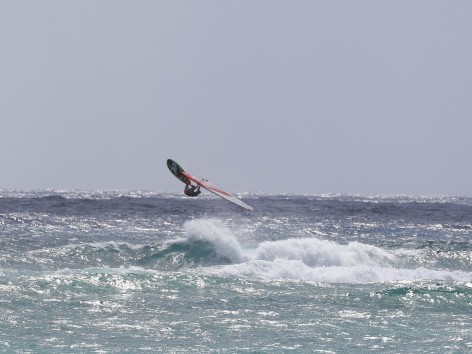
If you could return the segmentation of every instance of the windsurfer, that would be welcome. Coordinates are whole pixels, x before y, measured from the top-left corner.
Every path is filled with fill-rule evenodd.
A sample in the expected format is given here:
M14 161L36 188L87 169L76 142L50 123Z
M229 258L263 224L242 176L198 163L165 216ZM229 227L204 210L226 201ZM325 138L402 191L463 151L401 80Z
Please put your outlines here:
M194 197L198 196L201 192L200 189L200 185L196 186L195 186L191 184L186 184L184 192L186 196Z

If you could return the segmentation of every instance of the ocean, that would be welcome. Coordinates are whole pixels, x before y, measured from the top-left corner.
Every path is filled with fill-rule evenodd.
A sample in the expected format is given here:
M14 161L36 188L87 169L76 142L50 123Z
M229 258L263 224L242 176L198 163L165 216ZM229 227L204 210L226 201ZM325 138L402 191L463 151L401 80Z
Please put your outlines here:
M4 191L0 192L0 353L116 353L139 352L258 353L355 353L376 352L399 353L472 353L472 197L447 197L238 194L240 198L256 209L248 211L207 193L196 198L149 192L87 191Z

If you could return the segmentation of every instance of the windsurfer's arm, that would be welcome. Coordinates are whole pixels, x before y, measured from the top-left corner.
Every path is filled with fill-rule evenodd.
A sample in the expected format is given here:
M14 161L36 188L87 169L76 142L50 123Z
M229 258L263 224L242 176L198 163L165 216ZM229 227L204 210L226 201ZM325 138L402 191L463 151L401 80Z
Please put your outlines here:
M190 184L186 184L185 187L184 192L187 196L190 190L191 185Z

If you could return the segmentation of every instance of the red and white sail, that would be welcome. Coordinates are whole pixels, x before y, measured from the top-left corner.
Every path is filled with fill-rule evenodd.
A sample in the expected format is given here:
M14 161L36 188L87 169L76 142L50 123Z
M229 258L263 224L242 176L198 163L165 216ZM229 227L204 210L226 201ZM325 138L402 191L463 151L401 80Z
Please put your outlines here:
M203 179L199 179L191 175L188 172L184 171L181 173L190 180L194 182L207 190L221 197L242 207L248 210L253 210L253 208L240 200L231 194L223 190L219 187Z

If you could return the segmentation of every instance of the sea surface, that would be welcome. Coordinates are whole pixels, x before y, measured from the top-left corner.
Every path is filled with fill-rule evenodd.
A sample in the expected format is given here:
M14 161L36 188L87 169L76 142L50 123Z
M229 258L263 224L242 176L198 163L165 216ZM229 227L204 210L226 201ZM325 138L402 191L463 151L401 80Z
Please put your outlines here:
M162 194L149 192L9 191L0 191L0 353L110 353L133 352L264 353L356 353L377 352L400 353L472 353L472 197L446 197L239 194L240 198L256 209L251 212L206 193L194 199L178 194Z

